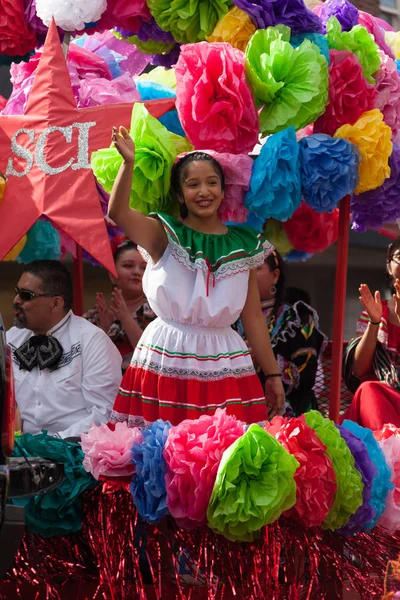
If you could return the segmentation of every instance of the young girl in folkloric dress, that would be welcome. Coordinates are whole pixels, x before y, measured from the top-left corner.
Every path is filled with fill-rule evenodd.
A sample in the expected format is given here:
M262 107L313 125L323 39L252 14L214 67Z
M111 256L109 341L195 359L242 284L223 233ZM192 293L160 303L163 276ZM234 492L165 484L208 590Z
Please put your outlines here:
M281 412L285 399L280 373L272 350L267 326L261 310L255 269L272 250L272 246L252 229L240 226L227 227L220 222L217 215L224 193L224 175L220 164L204 152L190 153L179 160L172 170L171 185L181 205L183 223L165 214L152 214L149 218L129 207L135 152L134 143L125 129L113 128L113 141L124 160L114 185L109 204L109 215L140 248L148 261L143 280L143 287L150 306L158 316L146 329L134 353L131 364L124 376L112 411L111 422L128 421L129 426L144 426L160 418L175 425L187 418L195 419L204 414L212 414L219 406L247 423L260 422ZM249 352L241 337L230 327L240 317L254 355L266 376L265 395L255 371Z

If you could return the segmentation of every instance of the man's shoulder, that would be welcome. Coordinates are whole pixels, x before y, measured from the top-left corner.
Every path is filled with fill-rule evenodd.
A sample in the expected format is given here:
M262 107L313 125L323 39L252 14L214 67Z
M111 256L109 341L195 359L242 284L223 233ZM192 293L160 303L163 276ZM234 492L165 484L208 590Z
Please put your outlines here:
M12 347L18 347L28 339L32 335L31 331L27 329L23 329L12 326L6 333L6 340L8 344Z
M99 327L95 325L83 317L72 314L71 322L71 326L74 330L79 332L79 336L82 342L86 344L90 342L94 339L96 339L96 342L101 343L108 345L114 346L113 342L109 338L107 334Z

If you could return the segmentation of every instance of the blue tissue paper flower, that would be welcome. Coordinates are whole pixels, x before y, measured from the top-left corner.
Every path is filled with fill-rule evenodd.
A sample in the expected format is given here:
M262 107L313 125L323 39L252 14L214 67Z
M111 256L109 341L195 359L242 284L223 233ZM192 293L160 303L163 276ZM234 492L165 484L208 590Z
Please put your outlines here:
M132 448L132 459L136 467L136 472L132 480L130 487L134 502L137 508L139 515L151 523L156 523L169 513L167 506L167 495L165 479L167 471L166 463L163 456L163 451L168 435L169 430L172 426L169 422L158 419L148 428L142 430L143 440L140 444L135 443Z
M325 35L314 33L304 33L300 34L291 36L290 43L295 49L306 39L318 46L320 52L326 59L329 67L330 65L330 59L328 41Z
M250 188L245 197L245 206L259 218L264 221L271 218L281 221L285 221L292 216L295 210L299 207L301 200L300 167L299 145L296 139L295 129L290 127L271 136L267 139L254 163L250 184Z
M332 212L342 198L348 194L352 193L358 183L359 152L354 145L342 138L335 139L325 134L313 134L300 140L301 179L302 193L305 202L314 210L321 213Z
M142 101L154 100L158 99L169 98L176 98L176 91L172 88L163 85L158 83L143 79L135 78L135 84L138 91L140 95Z
M27 242L15 261L26 264L34 260L52 259L59 260L61 255L60 240L60 236L57 230L47 221L38 220L27 233Z

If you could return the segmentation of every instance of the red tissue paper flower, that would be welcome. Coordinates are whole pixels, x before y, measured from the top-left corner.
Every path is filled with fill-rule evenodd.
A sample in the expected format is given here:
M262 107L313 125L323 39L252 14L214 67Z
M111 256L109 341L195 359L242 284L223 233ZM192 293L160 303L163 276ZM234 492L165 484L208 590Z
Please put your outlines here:
M323 115L317 119L314 125L314 133L324 133L333 135L339 127L345 124L354 124L363 113L375 108L377 95L378 93L374 86L368 83L362 73L362 68L356 56L352 52L332 50L330 52L331 64L329 68L329 103Z
M24 0L0 0L0 55L4 55L12 57L22 57L35 49L37 43L37 39L34 31L28 27L24 17L25 6L24 5Z
M180 120L187 136L196 149L208 149L236 154L251 152L258 141L259 121L252 93L246 81L244 65L245 59L244 53L227 43L213 43L201 42L182 46L180 57L175 69L177 81L177 97L176 104Z
M266 425L266 430L278 440L292 456L296 458L300 465L297 469L294 476L297 490L296 495L296 503L293 508L285 512L284 516L296 519L306 528L321 525L332 507L337 488L335 472L331 460L326 453L326 447L318 437L314 430L310 428L302 418L295 418L287 419L278 416Z
M324 250L337 241L338 235L339 213L339 209L334 209L332 213L317 213L303 201L291 218L283 224L283 228L293 248L305 252L313 254Z

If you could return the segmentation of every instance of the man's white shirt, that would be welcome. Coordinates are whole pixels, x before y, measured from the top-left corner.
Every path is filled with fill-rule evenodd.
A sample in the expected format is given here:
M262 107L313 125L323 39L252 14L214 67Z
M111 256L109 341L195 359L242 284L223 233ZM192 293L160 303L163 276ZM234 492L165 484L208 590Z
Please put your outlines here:
M63 438L79 436L83 432L87 432L92 423L99 424L108 421L121 379L121 356L117 348L103 331L83 318L70 312L54 327L47 333L58 339L63 348L63 354L56 369L52 370L35 367L32 371L22 370L14 355L15 350L35 334L31 330L12 327L7 333L7 341L13 352L13 361L16 398L23 422L23 432L36 434L45 429L52 435L57 434Z

